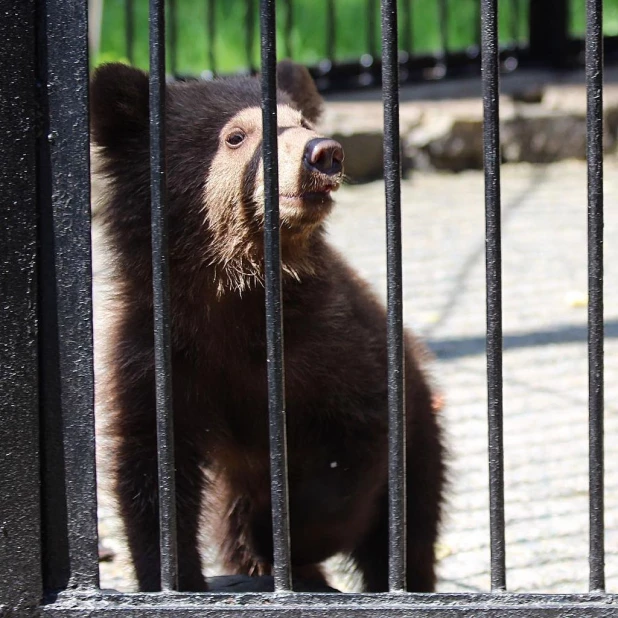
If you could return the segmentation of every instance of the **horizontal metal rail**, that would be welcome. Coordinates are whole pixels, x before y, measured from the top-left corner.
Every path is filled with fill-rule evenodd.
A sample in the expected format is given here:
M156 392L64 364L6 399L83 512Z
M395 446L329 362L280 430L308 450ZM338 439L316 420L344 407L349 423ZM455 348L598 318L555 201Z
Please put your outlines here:
M104 594L94 595L64 594L54 603L43 607L45 615L61 617L66 616L96 618L100 616L162 616L213 618L221 616L235 616L239 618L281 618L301 616L305 618L340 618L352 616L356 618L457 618L482 616L486 618L548 618L564 616L576 616L580 618L614 618L618 595L600 595L484 594L324 594L294 593L273 597L272 593L230 594L224 593L162 594Z

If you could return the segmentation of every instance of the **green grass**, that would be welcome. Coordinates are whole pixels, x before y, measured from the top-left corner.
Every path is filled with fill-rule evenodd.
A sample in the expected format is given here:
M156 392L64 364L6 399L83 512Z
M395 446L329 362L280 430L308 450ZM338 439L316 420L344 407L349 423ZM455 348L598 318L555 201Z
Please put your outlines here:
M216 32L214 47L216 67L209 66L208 57L209 42L207 33L206 0L177 0L177 72L188 74L198 74L206 69L215 69L221 73L237 71L248 66L246 23L246 2L242 0L219 0L216 4ZM294 16L291 40L293 59L306 64L314 64L326 56L326 0L292 0ZM336 61L357 58L368 51L367 32L369 25L367 0L335 0L336 14ZM429 53L439 51L441 47L438 0L411 0L412 10L411 20L412 44L410 51L414 53ZM125 37L125 0L105 0L100 53L93 60L93 64L114 60L126 60ZM446 0L448 13L447 44L450 50L464 49L477 41L479 0ZM499 22L501 43L526 42L528 0L499 0ZM135 0L135 65L148 68L148 0ZM605 0L605 28L608 34L618 34L618 0ZM585 28L585 0L572 0L572 33L581 34ZM285 50L283 31L285 4L278 1L278 55L283 58ZM250 52L252 65L259 66L259 26L257 12L254 19L253 42ZM374 1L375 40L379 43L379 1ZM400 43L403 48L404 12L400 2ZM253 0L256 11L260 2ZM170 59L168 46L168 69L170 69ZM170 21L168 17L168 44Z

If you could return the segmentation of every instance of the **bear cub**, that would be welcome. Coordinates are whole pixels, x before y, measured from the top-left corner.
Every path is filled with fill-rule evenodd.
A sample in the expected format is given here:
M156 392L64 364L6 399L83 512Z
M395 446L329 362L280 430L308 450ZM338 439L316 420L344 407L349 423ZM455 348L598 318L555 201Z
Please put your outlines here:
M166 98L166 155L168 184L173 404L175 415L175 434L179 584L181 591L207 590L198 547L200 522L204 511L215 528L220 556L228 574L269 575L273 557L269 463L263 246L264 198L261 150L262 114L259 80L245 77L168 84ZM388 590L388 443L386 320L384 307L326 239L324 225L333 204L331 194L342 184L343 147L315 131L323 102L307 70L286 60L278 64L279 171L291 549L293 575L304 580L326 583L320 563L338 552L348 555L360 571L366 591ZM121 64L107 64L96 70L91 81L91 133L101 158L100 172L108 181L101 218L114 262L116 292L105 389L112 420L115 489L140 590L156 591L160 586L151 256L148 77L144 72ZM441 433L432 405L432 391L424 371L425 349L406 333L405 361L407 425L407 590L434 590L434 549L440 518L444 473Z

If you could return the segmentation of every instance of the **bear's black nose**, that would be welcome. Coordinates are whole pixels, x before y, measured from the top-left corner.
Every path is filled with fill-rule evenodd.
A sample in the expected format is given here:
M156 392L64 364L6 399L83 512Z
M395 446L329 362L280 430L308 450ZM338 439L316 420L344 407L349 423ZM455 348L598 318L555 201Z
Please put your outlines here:
M304 163L311 169L329 175L335 175L341 173L344 155L342 146L336 141L332 139L322 138L316 138L311 140L306 144L304 154Z

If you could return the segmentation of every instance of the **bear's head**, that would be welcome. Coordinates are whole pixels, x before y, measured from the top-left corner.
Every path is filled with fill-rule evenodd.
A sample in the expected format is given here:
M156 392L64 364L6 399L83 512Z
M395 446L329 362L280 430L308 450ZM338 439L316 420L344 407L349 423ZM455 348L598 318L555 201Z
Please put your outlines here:
M227 290L243 290L263 279L264 188L262 154L262 110L260 81L255 78L234 78L209 81L192 81L167 84L165 123L170 256L171 264L182 262L184 271L206 274L211 282L215 280L219 294ZM150 269L149 87L147 73L121 64L108 64L96 69L91 82L91 130L94 145L98 147L100 171L109 179L102 214L124 272L148 278ZM313 250L321 241L323 223L332 206L331 193L341 185L343 152L338 142L321 137L312 126L318 119L323 103L306 68L284 60L277 66L278 90L278 150L282 262L284 273L299 278L314 271Z

